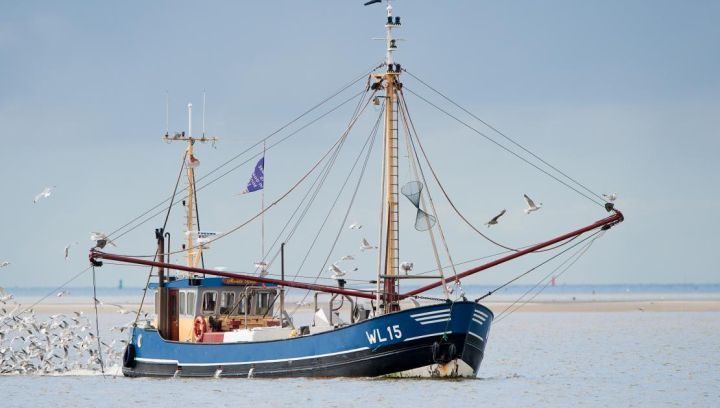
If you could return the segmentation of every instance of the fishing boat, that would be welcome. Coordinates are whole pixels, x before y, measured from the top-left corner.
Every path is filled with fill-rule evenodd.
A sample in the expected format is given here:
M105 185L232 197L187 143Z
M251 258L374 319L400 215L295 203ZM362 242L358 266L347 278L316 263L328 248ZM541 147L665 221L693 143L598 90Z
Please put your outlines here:
M595 222L553 238L520 248L508 248L489 262L463 271L442 264L441 255L452 261L434 203L428 192L427 170L437 180L436 172L420 163L424 150L410 119L400 78L406 71L393 57L399 46L393 32L402 26L388 0L384 25L385 61L365 77L360 102L341 138L289 190L267 206L264 201L260 212L226 233L204 232L199 224L195 145L217 141L209 136L193 137L191 122L187 133L164 134L163 141L186 143L181 172L187 178L187 188L178 192L179 175L167 212L182 199L186 223L182 248L171 248L166 225L155 230L157 246L153 255L146 257L121 255L104 251L107 240L99 238L88 256L94 268L108 261L148 266L150 271L146 290L155 294L155 319L135 322L124 354L122 372L129 377L240 377L421 376L476 376L482 361L495 314L478 299L468 299L461 289L461 279L529 254L572 247L601 231L605 231L623 220L623 215L609 201L602 206L611 214ZM309 178L345 139L366 106L375 105L380 112L374 128L382 138L382 186L379 215L380 248L363 239L362 247L377 254L376 278L363 287L354 284L336 263L322 265L334 273L328 284L288 277L285 268L285 244L280 245L279 275L272 267L265 249L254 273L244 273L204 267L204 254L211 244L258 220ZM413 263L400 261L399 216L400 193L408 199L416 211L414 229L428 236L435 263L432 275L415 273ZM309 305L312 323L299 325L287 311L285 292L296 288L313 294ZM401 128L405 130L406 151L410 165L410 179L401 185L399 174ZM264 152L244 192L262 191L264 183ZM184 256L186 264L171 263L171 254ZM360 154L369 157L373 138ZM431 283L406 286L405 282L427 282ZM366 5L382 1L370 0Z

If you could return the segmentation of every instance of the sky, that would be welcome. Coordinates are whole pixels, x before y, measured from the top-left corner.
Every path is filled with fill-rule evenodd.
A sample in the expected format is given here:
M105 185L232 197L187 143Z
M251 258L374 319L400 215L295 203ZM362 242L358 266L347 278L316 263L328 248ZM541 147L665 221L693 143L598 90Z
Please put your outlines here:
M193 135L201 134L203 90L206 94L206 131L220 142L196 147L199 177L231 159L234 170L199 193L202 229L226 232L258 213L260 193L240 196L261 149L244 150L384 60L384 44L371 38L384 36L384 5L362 6L363 0L306 2L168 1L111 3L72 1L1 2L0 7L0 130L4 147L1 158L0 260L11 263L0 270L0 287L55 287L86 268L90 231L112 232L171 195L185 146L161 142L166 127L166 97L170 132L188 130L186 104L194 104ZM627 220L607 233L560 279L560 283L719 283L718 249L720 222L720 137L720 4L712 1L510 1L397 1L393 3L402 24L396 61L409 71L597 193L618 192L617 205ZM462 213L497 240L513 247L540 241L591 223L608 215L603 209L518 160L408 92L414 92L458 114L462 114L411 76L402 74L411 115L441 181ZM356 183L357 169L344 191L338 191L380 112L372 104L350 134L322 190L287 247L287 274L328 277L327 264L348 253L356 257L351 278L369 280L375 275L376 253L358 251L361 238L378 241L380 152L376 143L347 220L362 222L364 229L351 232L342 224ZM271 202L288 190L343 133L356 103L355 99L267 152L265 200ZM207 266L248 273L260 256L260 224L256 221L212 245L206 256ZM462 224L432 182L427 184L455 262L484 257L501 251ZM414 262L417 272L434 268L427 234L412 230L414 209L402 201L401 259ZM110 252L144 256L154 252L154 229L162 225L164 213L122 236ZM306 182L265 215L266 246L271 244L307 190ZM142 286L147 276L147 269L109 264L97 271L99 286ZM500 284L546 259L545 254L532 257L468 279L468 283ZM168 216L172 247L176 250L183 236L181 207ZM364 79L314 113L319 115L364 89ZM525 216L523 193L543 203L543 210ZM302 260L336 197L339 201L303 264ZM551 264L519 282L533 284L557 264ZM47 186L56 186L51 196L33 205L32 198ZM503 209L508 211L497 226L486 228L482 224ZM406 163L400 165L401 184L414 179ZM92 278L85 272L70 286L88 286ZM461 117L486 134L493 133L466 115ZM268 142L289 134L301 120ZM69 260L62 253L72 243Z

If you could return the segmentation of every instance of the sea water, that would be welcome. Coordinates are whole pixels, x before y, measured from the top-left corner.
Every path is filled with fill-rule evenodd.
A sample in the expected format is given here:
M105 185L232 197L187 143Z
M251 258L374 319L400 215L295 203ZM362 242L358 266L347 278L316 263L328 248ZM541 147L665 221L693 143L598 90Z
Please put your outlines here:
M133 379L87 371L51 376L0 376L0 407L51 406L135 406L139 405L170 406L335 406L340 407L411 406L424 407L447 406L689 406L720 406L720 312L636 312L551 313L515 312L492 327L485 357L477 379L451 380L365 379L332 378L328 379ZM111 326L127 323L133 317L116 313L100 314L101 336L105 339L126 337L126 333L109 332Z

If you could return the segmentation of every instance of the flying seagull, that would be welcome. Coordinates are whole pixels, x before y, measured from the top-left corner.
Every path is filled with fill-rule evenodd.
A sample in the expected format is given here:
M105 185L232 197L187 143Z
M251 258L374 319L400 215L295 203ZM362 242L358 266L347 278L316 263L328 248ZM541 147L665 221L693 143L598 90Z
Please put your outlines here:
M68 260L69 256L69 250L72 245L78 244L78 242L74 242L76 243L70 243L65 246L64 251L64 256L66 261Z
M503 209L499 214L494 217L489 221L486 223L485 224L488 228L492 225L496 225L498 222L499 218L505 214L507 210Z
M610 202L614 202L617 198L617 193L614 192L610 194L602 194L602 195L606 200Z
M351 255L345 255L340 258L340 261L348 261L356 259Z
M91 232L90 240L91 238L91 240L96 242L96 247L101 249L103 248L108 244L113 245L111 246L116 246L116 244L111 240L108 237L105 233L101 232Z
M542 204L536 205L532 199L526 194L524 194L524 196L526 203L528 207L523 211L527 214L530 214L531 212L539 210L541 208Z
M361 229L362 227L362 225L357 222L354 222L347 227L350 229Z
M345 271L341 270L338 266L334 264L330 264L328 267L328 271L333 272L332 276L330 277L333 279L339 279L343 277L346 273Z
M2 261L4 262L0 263L0 269L1 267L5 267L11 264L10 263L9 261Z
M361 248L359 248L363 251L372 249L376 249L379 247L370 245L370 243L364 238L362 238L361 244Z
M40 199L44 198L48 198L51 194L52 190L56 187L54 186L50 187L45 187L43 191L36 195L33 201L33 203L37 203Z

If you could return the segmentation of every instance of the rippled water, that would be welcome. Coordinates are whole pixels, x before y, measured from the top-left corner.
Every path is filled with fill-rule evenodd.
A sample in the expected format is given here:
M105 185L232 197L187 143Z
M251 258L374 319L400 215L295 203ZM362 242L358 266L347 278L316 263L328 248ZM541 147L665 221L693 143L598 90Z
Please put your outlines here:
M618 313L516 313L494 326L479 377L475 380L302 379L253 380L223 379L131 379L93 374L54 376L0 376L1 406L122 406L152 403L157 406L198 406L209 404L216 406L264 405L269 406L323 406L362 407L385 405L402 406L566 406L570 405L641 406L675 405L686 406L720 406L720 312L646 313L638 311ZM102 325L116 324L119 316L101 316Z

